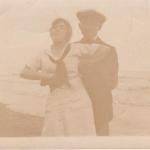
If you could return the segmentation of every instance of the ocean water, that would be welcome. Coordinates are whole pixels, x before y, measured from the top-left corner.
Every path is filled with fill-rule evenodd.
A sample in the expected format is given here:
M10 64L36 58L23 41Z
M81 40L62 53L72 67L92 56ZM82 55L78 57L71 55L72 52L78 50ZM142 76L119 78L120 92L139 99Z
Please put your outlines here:
M44 114L45 106L45 102L49 93L49 89L45 87L41 87L38 82L25 80L24 79L20 79L19 76L4 76L0 78L0 103L6 104L8 108L17 112L25 113L38 116L43 116Z

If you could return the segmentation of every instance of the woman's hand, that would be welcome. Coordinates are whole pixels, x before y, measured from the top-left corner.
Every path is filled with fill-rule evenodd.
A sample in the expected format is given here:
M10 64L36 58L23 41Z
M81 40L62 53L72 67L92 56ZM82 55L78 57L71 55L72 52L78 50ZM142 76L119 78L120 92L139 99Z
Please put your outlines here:
M40 75L40 82L41 80L40 84L41 86L45 86L50 84L50 81L52 74L48 73L45 73L41 72Z
M51 74L49 73L45 73L41 72L39 73L40 79L41 80L50 80L51 76Z

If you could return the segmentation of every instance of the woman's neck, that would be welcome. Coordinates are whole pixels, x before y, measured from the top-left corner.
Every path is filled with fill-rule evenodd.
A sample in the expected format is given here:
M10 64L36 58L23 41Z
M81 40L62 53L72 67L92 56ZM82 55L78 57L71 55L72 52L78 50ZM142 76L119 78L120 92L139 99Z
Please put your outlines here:
M52 53L54 57L59 57L57 58L61 57L64 51L65 45L66 47L66 42L64 43L54 43L52 46Z
M54 50L58 51L62 51L66 45L66 42L62 42L64 43L54 43L52 46Z

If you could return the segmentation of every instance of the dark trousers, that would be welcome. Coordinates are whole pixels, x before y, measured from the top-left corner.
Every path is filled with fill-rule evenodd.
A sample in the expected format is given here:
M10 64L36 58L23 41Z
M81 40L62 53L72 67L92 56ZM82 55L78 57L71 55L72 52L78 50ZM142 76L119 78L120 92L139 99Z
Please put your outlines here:
M100 124L96 124L96 135L99 136L109 136L109 123L110 122L106 121Z

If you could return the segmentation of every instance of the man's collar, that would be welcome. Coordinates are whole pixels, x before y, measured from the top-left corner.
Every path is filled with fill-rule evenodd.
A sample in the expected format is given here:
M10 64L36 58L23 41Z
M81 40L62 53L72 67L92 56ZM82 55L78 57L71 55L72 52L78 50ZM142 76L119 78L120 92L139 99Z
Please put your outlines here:
M90 41L84 38L83 38L78 42L80 43L93 44L93 43L98 44L102 43L101 42L101 39L98 37L94 38L96 39L90 40Z
M90 44L101 44L109 47L114 49L114 47L106 43L102 40L100 39L102 38L98 37L94 40L89 42L90 41L88 41L84 38L83 37L80 41L74 42L77 43Z

